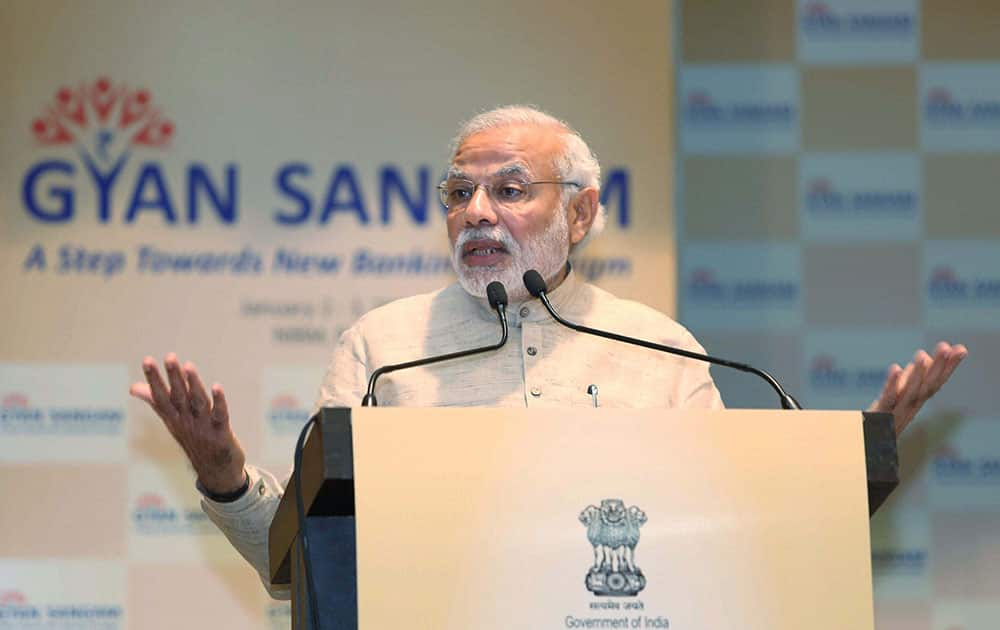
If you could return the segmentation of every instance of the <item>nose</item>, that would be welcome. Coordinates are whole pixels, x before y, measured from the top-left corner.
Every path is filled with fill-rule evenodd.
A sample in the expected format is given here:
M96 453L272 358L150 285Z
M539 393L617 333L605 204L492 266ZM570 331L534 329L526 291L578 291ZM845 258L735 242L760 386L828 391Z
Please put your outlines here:
M469 226L475 226L484 224L493 225L497 223L497 216L492 201L487 193L485 186L477 186L473 192L472 196L465 208L465 224Z

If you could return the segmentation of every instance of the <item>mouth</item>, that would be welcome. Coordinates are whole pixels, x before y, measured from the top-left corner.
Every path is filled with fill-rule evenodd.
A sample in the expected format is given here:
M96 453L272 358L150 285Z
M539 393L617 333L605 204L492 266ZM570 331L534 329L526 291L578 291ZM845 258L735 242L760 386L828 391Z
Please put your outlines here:
M496 264L505 257L509 255L508 251L500 242L490 239L477 239L469 241L463 245L461 255L463 261L467 264L473 266L487 266Z

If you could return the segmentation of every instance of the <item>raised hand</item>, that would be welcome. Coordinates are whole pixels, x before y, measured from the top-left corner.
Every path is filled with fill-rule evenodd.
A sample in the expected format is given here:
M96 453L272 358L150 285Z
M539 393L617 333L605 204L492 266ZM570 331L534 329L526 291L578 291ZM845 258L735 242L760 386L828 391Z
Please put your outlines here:
M237 491L245 482L245 453L231 427L226 401L222 387L218 384L212 385L210 397L193 363L187 362L181 367L175 354L171 353L165 356L164 363L167 379L165 384L154 358L148 356L142 361L146 382L135 382L130 388L130 394L148 403L186 454L196 472L203 487L212 494L225 494Z
M886 412L894 413L896 433L898 436L912 420L925 402L941 388L969 352L963 344L952 345L942 341L937 344L933 359L922 349L915 353L913 361L903 368L896 364L890 366L887 378L879 398L873 402L867 411Z

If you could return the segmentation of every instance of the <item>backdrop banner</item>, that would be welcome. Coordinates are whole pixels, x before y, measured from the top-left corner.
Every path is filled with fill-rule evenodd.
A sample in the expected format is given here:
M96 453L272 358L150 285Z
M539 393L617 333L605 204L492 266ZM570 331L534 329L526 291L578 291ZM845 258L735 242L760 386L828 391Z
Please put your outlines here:
M671 103L670 10L660 2L636 2L627 10L595 0L479 6L455 2L124 2L86 3L16 0L0 5L0 92L5 98L0 127L0 271L5 306L0 319L0 628L287 628L288 606L269 599L252 571L202 514L187 461L153 413L126 393L147 353L160 359L170 350L196 363L207 381L224 383L235 428L252 461L284 475L291 467L292 445L316 398L321 377L339 334L361 314L392 299L436 289L453 281L443 211L434 188L447 168L449 142L460 122L493 105L533 103L577 127L601 159L609 229L576 260L577 272L610 290L672 314L674 266Z
M985 630L996 627L1000 608L1000 393L996 385L996 357L1000 355L1000 220L994 191L1000 169L1000 41L995 36L1000 4L944 0L773 0L747 3L688 1L676 5L678 171L679 317L712 352L741 358L772 371L808 409L862 409L878 396L891 362L908 363L915 349L943 340L967 344L971 355L901 439L903 482L872 520L872 554L878 630ZM773 393L753 377L712 369L727 406L762 407L773 405Z

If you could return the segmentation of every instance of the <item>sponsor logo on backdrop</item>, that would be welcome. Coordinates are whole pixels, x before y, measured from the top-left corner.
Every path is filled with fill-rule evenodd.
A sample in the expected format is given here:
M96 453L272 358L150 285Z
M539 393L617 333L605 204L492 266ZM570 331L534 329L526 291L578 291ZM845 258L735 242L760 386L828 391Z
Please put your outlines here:
M72 436L87 435L116 435L122 432L125 414L124 408L84 405L40 406L32 403L27 393L20 391L9 391L4 393L0 402L0 433L30 435L68 435Z
M847 190L839 189L828 177L816 177L807 182L805 197L805 207L811 213L818 216L909 216L915 214L918 204L918 198L915 191L906 189L873 189Z
M790 65L776 64L772 66L685 66L679 74L679 89L678 116L681 148L686 152L696 154L762 153L775 154L796 151L799 144L799 73Z
M748 128L788 127L796 122L796 109L793 103L777 99L737 100L722 100L715 97L709 89L703 88L689 92L683 107L683 116L686 123L694 126Z
M875 3L858 0L800 1L798 7L797 42L799 59L810 64L837 64L868 65L913 62L918 58L919 21L920 15L917 0L885 0Z
M799 204L802 236L808 239L843 242L857 241L912 240L921 238L923 228L919 157L908 153L855 153L851 154L814 154L803 156L799 162Z
M966 454L956 444L946 444L935 450L933 464L933 473L935 481L943 484L954 485L987 486L1000 486L1000 455L994 454L973 456Z
M216 533L205 514L199 509L187 509L173 504L165 499L162 494L155 492L146 492L136 497L131 513L131 518L136 534L157 536L164 535L181 535L203 533Z
M959 98L951 88L943 86L932 86L926 92L924 99L924 114L927 124L931 126L960 126L967 125L971 126L996 129L1000 128L1000 99L971 96L966 98Z
M760 307L789 306L798 303L800 291L797 283L789 280L769 279L760 278L724 279L712 267L700 266L691 271L685 284L687 299L696 305L728 305L746 307Z
M928 297L934 306L985 306L994 307L1000 305L1000 270L991 276L983 274L969 275L963 275L953 265L942 264L932 267L927 283L927 289Z
M915 14L911 11L889 11L870 8L860 8L856 10L837 10L828 2L807 2L800 10L799 20L803 33L812 36L827 38L841 38L856 42L860 40L880 40L888 38L896 39L911 36L915 29Z
M966 152L973 151L994 151L1000 148L1000 64L980 62L976 63L923 63L919 72L921 145L925 150Z
M872 549L872 563L874 571L881 574L890 573L896 574L915 575L925 573L927 566L927 548L900 548L898 549Z
M879 365L843 367L832 353L820 353L813 356L809 364L809 383L815 390L828 393L878 392L883 385L887 374L887 367Z
M292 393L282 393L277 395L271 400L267 418L271 429L275 434L290 435L297 435L310 417L310 408L304 407Z
M100 628L108 630L121 627L124 615L122 607L118 605L86 602L80 603L34 603L23 591L16 589L0 590L0 627L5 628Z

